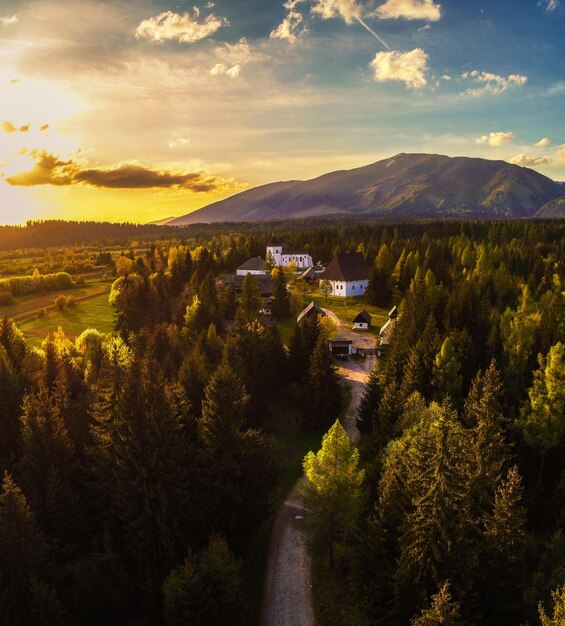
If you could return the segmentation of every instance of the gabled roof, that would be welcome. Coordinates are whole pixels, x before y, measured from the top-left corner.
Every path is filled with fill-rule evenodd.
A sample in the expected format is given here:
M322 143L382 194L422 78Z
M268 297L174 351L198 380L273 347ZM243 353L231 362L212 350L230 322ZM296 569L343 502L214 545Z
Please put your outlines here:
M305 317L309 317L310 315L315 314L325 317L326 313L313 301L297 316L297 323L301 321Z
M314 268L310 267L309 267L301 274L301 278L314 278L316 274Z
M395 304L389 312L388 315L389 318L394 319L398 317L399 313L397 308Z
M353 319L353 323L364 323L371 324L372 316L364 309Z
M321 279L345 281L364 280L369 278L370 269L361 253L356 252L354 253L340 253L335 256L330 263L325 271L321 275Z
M245 262L240 266L236 269L244 271L253 271L264 270L264 260L260 257L252 257Z

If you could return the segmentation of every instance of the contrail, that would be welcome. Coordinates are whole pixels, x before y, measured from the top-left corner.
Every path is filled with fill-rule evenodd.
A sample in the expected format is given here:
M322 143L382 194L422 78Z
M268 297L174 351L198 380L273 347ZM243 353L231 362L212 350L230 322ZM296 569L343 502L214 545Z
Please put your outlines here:
M372 29L359 17L355 17L356 20L371 34L388 50L390 51L391 49L387 43Z

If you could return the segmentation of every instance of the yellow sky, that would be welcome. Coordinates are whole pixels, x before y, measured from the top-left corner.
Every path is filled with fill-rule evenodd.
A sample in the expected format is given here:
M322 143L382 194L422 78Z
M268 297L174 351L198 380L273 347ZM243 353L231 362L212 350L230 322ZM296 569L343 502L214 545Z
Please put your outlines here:
M493 46L490 62L467 46L450 46L448 42L477 36L476 26L486 19L484 11L458 16L458 3L427 4L434 10L411 15L404 2L404 14L375 17L361 0L306 0L285 8L281 0L253 0L242 14L241 3L220 0L197 7L169 5L165 0L114 1L110 0L2 0L0 7L0 223L24 223L27 219L56 218L146 222L183 214L253 186L280 180L311 178L330 171L360 166L403 152L428 152L502 159L533 167L558 180L565 179L565 148L561 112L565 85L551 75L536 77L530 55L518 61L506 56L500 35L481 34L481 51ZM551 23L538 7L533 6L527 23L534 29ZM385 39L376 39L353 18L362 15ZM558 38L544 54L558 54ZM444 24L443 5L452 18ZM529 85L543 79L536 87L535 99ZM557 23L545 36L556 37Z

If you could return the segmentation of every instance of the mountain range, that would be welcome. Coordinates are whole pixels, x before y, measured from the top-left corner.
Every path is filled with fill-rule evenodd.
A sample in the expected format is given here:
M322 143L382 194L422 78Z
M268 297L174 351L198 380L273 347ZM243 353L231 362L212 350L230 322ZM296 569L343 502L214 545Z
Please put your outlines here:
M248 190L169 221L167 225L184 225L196 223L260 221L329 216L412 218L509 218L565 216L565 186L533 170L499 160L424 154L402 154L360 168L332 172L307 181L297 180L271 183Z

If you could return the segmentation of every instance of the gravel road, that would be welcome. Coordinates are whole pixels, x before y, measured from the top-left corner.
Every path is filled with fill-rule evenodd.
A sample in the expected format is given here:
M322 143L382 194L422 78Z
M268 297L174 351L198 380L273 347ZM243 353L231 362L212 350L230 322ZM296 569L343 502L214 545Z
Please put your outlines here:
M315 626L314 604L312 595L311 560L306 544L307 535L304 529L304 519L311 513L303 508L303 503L300 497L300 487L303 477L295 486L285 502L277 512L270 542L265 582L262 619L262 626ZM362 361L347 360L338 370L350 387L352 393L350 406L343 420L344 428L352 441L356 442L359 437L355 418L365 382L375 362L375 358L367 357ZM374 346L374 338L370 335L363 333L365 344L359 341L361 334L351 332L355 337L356 345Z

